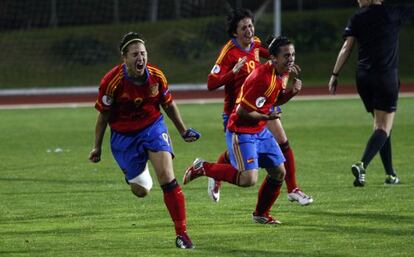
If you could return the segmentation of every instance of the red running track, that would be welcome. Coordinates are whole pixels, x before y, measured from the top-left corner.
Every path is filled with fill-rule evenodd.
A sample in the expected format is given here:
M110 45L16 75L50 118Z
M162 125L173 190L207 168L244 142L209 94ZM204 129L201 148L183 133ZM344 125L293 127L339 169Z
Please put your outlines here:
M82 103L95 102L97 93L71 93L67 94L62 93L58 94L53 94L13 95L0 95L0 105L37 104L69 103ZM180 100L183 99L187 100L198 99L203 99L224 98L224 90L209 91L205 90L177 90L172 92L174 99ZM305 96L328 95L329 93L327 87L304 87L299 95L300 96ZM337 95L349 95L356 94L356 88L353 86L342 86L338 88ZM405 93L414 93L414 84L410 85L401 85L400 92Z

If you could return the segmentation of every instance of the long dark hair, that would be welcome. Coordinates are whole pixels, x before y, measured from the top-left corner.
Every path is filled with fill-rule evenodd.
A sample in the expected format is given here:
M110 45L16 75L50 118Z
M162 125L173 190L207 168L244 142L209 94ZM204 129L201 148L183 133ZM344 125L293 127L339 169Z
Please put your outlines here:
M234 37L234 33L236 33L238 22L245 18L250 18L254 23L254 17L252 12L248 9L233 9L227 16L227 32L230 38L232 38Z

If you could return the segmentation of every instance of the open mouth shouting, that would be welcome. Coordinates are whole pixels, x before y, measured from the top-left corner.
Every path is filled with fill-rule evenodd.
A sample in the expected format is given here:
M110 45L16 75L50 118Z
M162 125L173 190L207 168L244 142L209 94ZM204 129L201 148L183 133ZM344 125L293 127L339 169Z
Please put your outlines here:
M144 71L145 67L145 61L141 60L137 60L135 64L135 66L137 74L142 75Z
M247 44L249 44L253 42L254 38L254 34L251 32L246 32L243 37L244 42Z

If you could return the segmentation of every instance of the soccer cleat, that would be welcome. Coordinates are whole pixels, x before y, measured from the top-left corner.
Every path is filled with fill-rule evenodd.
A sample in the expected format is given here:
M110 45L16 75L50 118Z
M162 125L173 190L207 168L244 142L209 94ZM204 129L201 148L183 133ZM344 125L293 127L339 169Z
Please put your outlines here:
M260 224L273 225L278 225L283 223L273 217L267 213L266 213L262 215L258 215L254 212L252 215L252 217L253 221Z
M298 188L296 188L290 193L288 193L287 197L289 201L293 202L295 201L299 203L300 205L305 206L310 204L313 203L313 199L312 197L307 195L302 191Z
M216 180L212 178L208 178L208 195L215 203L219 202L220 197L220 193L221 181L216 181Z
M364 187L365 183L365 171L364 167L363 162L358 162L354 164L351 167L352 174L354 175L355 179L353 183L354 186L357 187Z
M391 185L393 185L400 184L400 180L397 176L387 175L385 179L384 184Z
M183 179L183 183L184 185L197 178L204 175L204 171L203 164L205 161L202 159L198 158L196 158L191 166L186 169Z
M177 235L176 240L176 246L177 248L186 249L192 249L194 248L193 244L191 240L187 234L183 234L181 235Z

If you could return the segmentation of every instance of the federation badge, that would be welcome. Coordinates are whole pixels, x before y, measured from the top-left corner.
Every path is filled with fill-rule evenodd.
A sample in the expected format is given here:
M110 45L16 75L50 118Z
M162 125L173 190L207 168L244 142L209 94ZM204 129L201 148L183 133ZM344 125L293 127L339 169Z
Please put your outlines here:
M140 107L143 101L143 99L138 97L139 98L135 98L134 101L135 107L138 108Z
M158 95L159 91L158 88L159 84L157 83L153 84L151 84L149 88L149 91L150 97L154 97Z
M221 68L220 67L217 63L216 65L214 65L211 71L211 73L216 74L220 73Z
M111 97L106 95L105 94L102 98L102 101L104 105L109 106L111 105L113 101Z
M258 97L256 100L256 107L260 108L264 106L262 105L264 105L266 101L266 97Z

